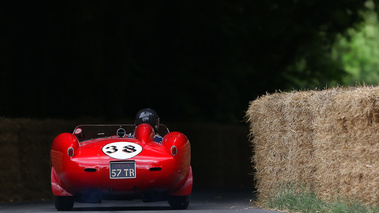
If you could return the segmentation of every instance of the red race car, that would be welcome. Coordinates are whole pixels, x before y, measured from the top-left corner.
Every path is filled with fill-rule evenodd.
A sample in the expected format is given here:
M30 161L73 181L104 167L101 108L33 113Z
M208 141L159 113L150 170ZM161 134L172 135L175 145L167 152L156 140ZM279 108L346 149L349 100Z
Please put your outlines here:
M184 134L177 132L170 132L165 125L159 124L153 128L150 124L142 123L141 124L97 125L80 125L76 127L73 133L62 133L55 138L51 147L51 183L56 210L71 210L75 202L96 203L102 200L141 199L145 202L167 200L171 207L175 209L186 209L189 204L189 196L192 190L193 180L192 169L190 164L191 158L191 151L190 142ZM155 132L159 133L158 141Z

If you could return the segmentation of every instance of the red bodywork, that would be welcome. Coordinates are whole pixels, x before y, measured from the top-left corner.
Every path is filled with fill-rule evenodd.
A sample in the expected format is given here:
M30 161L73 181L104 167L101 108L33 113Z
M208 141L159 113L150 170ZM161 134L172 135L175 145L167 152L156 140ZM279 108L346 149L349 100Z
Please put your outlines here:
M147 200L159 200L163 195L172 196L187 196L191 193L193 180L191 164L191 151L190 142L184 134L177 132L167 133L163 138L162 142L153 142L154 134L153 128L147 124L141 124L135 128L134 133L132 137L118 136L116 134L112 136L80 141L81 133L81 128L76 128L73 134L67 133L63 133L57 136L54 140L51 147L51 160L52 164L51 175L51 181L52 191L55 196L71 196L78 200L99 201L102 199L128 199L139 198ZM136 177L130 178L111 179L110 162L135 162L135 168L132 173ZM133 145L131 150L119 150L117 146L110 145L126 145L124 144ZM132 157L112 157L105 152L117 152L123 155L127 155Z

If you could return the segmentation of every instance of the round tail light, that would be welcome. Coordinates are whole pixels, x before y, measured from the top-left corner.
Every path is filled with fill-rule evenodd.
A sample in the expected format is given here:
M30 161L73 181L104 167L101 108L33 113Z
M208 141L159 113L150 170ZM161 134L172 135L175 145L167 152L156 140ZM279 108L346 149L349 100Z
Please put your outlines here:
M172 146L171 149L171 153L174 157L177 153L177 147L176 146Z
M74 151L73 147L69 147L67 151L69 157L72 157L74 155Z

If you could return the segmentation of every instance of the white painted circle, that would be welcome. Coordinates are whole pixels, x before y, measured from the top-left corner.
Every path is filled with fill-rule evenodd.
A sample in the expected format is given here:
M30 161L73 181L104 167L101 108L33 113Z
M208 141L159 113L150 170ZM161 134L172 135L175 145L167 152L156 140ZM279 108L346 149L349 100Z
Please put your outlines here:
M142 147L139 145L135 143L127 142L113 142L115 143L110 143L104 146L102 149L103 152L110 157L121 160L128 159L134 157L139 154L142 150Z

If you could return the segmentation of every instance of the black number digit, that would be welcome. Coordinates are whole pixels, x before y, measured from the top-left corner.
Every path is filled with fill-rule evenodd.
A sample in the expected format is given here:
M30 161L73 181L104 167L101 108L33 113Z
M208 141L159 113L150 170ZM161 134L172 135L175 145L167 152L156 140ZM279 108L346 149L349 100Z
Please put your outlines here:
M137 151L134 146L130 145L125 146L123 148L125 149L121 150L128 153L131 153Z
M109 146L105 148L108 149L112 149L108 151L105 151L110 154L117 152L118 150L116 146Z

